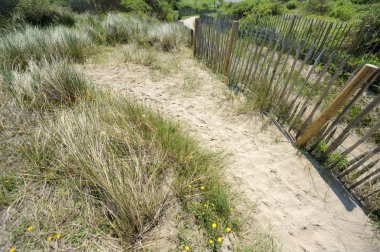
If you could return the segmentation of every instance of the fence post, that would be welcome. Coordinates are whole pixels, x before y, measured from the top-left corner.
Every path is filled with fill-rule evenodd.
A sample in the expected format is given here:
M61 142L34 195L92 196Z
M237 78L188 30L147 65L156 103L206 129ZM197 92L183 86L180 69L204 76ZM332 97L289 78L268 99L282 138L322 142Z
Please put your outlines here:
M237 32L238 32L239 21L233 21L232 25L232 29L230 35L229 41L227 47L223 69L222 74L226 75L227 74L230 62L232 51L233 46L235 42Z
M194 25L193 38L192 37L193 41L193 55L196 56L198 44L197 45L198 41L199 25L199 18L196 18L195 21Z
M379 69L377 66L369 64L365 64L361 69L341 91L314 122L312 122L302 135L301 135L295 143L299 146L305 146L309 140L310 140L319 133L320 129L324 126L327 121L332 118L351 96L371 78Z

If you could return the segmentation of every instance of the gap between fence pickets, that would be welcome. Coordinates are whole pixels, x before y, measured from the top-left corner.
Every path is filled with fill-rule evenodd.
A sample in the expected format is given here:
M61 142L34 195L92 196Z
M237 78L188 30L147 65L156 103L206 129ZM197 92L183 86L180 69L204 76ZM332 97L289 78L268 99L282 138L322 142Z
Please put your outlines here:
M324 126L333 116L337 114L339 110L347 101L350 97L364 85L365 85L370 78L379 71L379 67L371 64L365 64L361 69L342 90L319 116L314 122L312 122L302 135L298 139L295 143L299 146L305 146L311 139L317 135Z

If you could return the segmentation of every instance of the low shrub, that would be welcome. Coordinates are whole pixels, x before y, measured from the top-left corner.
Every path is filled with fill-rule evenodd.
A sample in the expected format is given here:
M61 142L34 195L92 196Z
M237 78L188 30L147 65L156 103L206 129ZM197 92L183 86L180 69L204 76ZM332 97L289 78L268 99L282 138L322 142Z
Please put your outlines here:
M312 13L321 14L326 14L330 12L332 8L331 4L329 0L308 0L305 5L306 9L307 10Z
M103 12L112 11L117 11L122 10L120 3L120 0L93 0L95 4L96 10L99 11Z
M352 3L357 4L371 4L376 2L378 0L350 0Z
M163 1L151 0L121 0L121 5L125 10L134 12L135 13L144 13L156 16L159 19L163 21L173 21L175 16L173 10L177 6L176 1L171 1L170 3L167 1L161 0Z
M75 24L75 20L72 14L66 11L62 10L58 10L58 6L52 6L48 0L21 0L17 5L17 11L20 17L26 22L32 25L40 26L44 27L45 26L55 25L60 24L68 26L72 26Z
M122 7L124 7L126 11L131 11L137 13L147 13L152 11L152 7L149 5L143 0L122 0L121 3Z
M95 5L93 1L91 0L69 0L69 5L72 11L74 11L80 13L89 12L93 12L95 9Z
M0 12L0 16L8 17L12 15L15 11L16 5L18 4L19 0L0 0L0 7L1 5Z
M223 8L226 8L228 14L234 15L238 17L244 17L250 14L269 15L279 15L283 13L285 7L280 2L265 0L246 0L248 1L243 1L235 4L229 5L227 5Z
M286 7L288 10L292 10L297 8L297 4L299 4L295 1L290 1L292 2L288 2L286 5Z
M343 21L347 21L351 19L354 16L355 12L354 8L350 5L345 4L341 2L335 6L329 14L329 16L339 19Z
M34 27L27 27L22 30L16 30L5 34L0 39L0 64L10 67L23 68L32 60L37 62L45 60L52 61L55 59L67 59L73 61L79 61L83 60L86 52L91 45L91 41L88 35L83 33L78 30L64 27L52 27L48 29L41 29Z

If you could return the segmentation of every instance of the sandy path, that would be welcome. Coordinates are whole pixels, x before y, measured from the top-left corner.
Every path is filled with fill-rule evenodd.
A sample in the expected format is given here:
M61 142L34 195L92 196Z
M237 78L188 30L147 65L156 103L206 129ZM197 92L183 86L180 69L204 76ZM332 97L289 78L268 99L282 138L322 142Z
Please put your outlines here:
M181 88L185 74L183 69L176 75L165 77L157 77L146 67L130 64L98 65L86 65L83 71L98 85L111 86L116 90L125 92L154 107L167 116L178 119L202 144L218 150L222 149L230 153L226 177L245 203L237 209L243 213L254 210L256 218L262 228L270 231L280 242L284 251L380 251L380 244L367 217L359 207L347 197L337 183L329 179L325 181L308 159L301 155L275 126L257 115L238 114L227 98L228 88L207 71L200 69L198 65L191 60L184 60L181 65L186 65L186 71L200 82L200 86L192 92L184 92Z
M182 20L179 21L181 22L188 28L192 30L194 30L194 25L195 19L199 16L195 16Z

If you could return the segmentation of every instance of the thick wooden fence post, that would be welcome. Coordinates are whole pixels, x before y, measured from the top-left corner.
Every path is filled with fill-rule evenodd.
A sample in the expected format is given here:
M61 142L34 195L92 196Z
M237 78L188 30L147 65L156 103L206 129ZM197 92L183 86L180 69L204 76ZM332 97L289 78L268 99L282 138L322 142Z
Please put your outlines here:
M199 18L196 18L195 21L194 25L193 38L192 37L193 41L193 55L196 56L197 52L198 43L199 31Z
M239 21L233 21L232 27L229 40L227 47L223 69L222 74L226 75L227 74L231 58L232 50L236 39L236 35L238 31L239 23Z
M316 136L328 120L332 118L351 96L361 87L367 83L367 82L379 69L376 65L366 64L361 69L351 80L341 91L314 122L310 124L310 125L305 131L298 139L295 143L300 146L305 146L309 140Z

